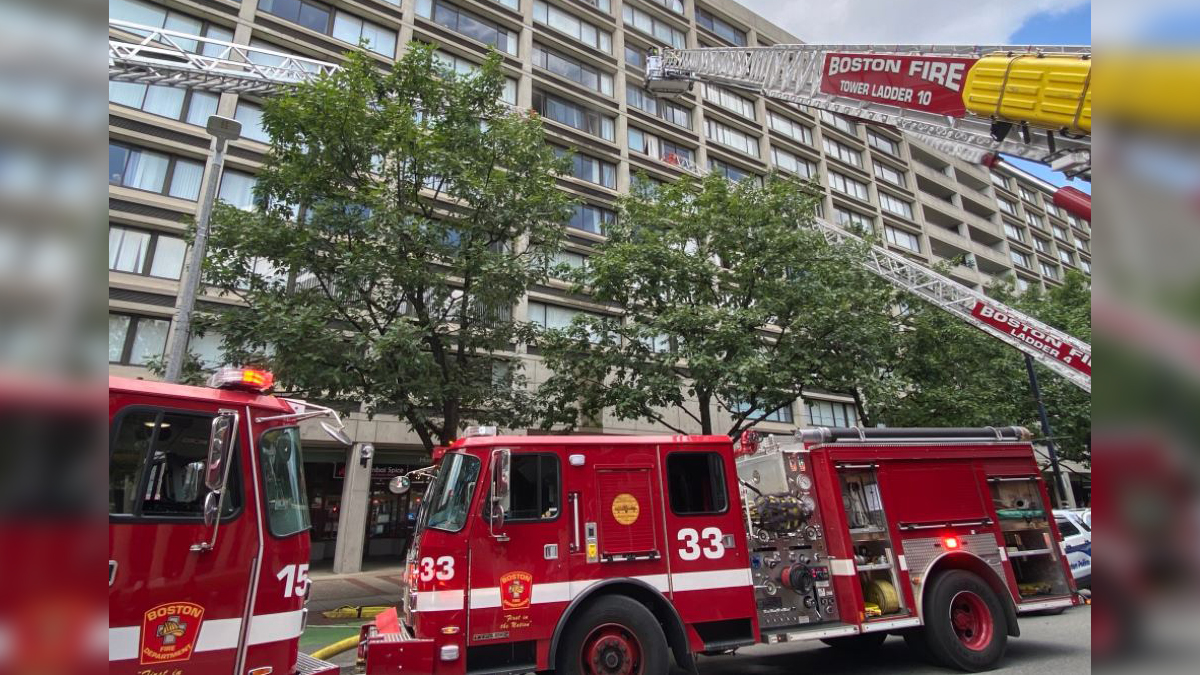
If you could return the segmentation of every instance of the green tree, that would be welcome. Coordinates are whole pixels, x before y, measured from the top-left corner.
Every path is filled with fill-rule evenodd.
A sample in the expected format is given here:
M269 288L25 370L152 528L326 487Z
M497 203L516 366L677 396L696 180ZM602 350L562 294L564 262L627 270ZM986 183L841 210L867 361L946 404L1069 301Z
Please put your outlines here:
M899 357L887 376L893 380L892 387L880 387L880 395L870 401L871 419L892 426L976 426L1020 424L1040 435L1040 423L1029 385L1022 353L931 305L913 299L905 318L906 329L897 335ZM1089 282L1083 275L1071 272L1062 285L1043 292L1035 289L1015 297L1007 283L988 290L994 298L1086 342L1091 342L1091 299ZM1086 462L1090 459L1091 396L1042 366L1035 366L1060 456Z
M621 200L619 217L584 269L575 276L576 290L615 309L623 320L580 315L569 328L546 331L538 342L552 376L538 388L547 424L581 425L607 409L619 419L647 419L679 432L713 433L722 418L731 421L718 431L734 436L795 401L803 389L847 390L873 376L876 366L889 360L881 350L891 347L893 291L858 264L864 252L861 245L829 245L819 233L805 226L814 213L814 186L772 175L761 186L751 180L733 183L713 173L702 180L687 178L651 190L639 189ZM730 416L716 418L718 408Z
M413 44L391 71L380 70L360 54L351 54L341 71L267 101L262 119L272 145L255 190L258 207L249 211L223 206L216 211L206 279L245 305L219 314L206 325L222 333L227 356L242 362L265 362L276 371L285 389L324 399L364 403L369 413L385 412L405 418L428 448L453 441L467 422L526 424L529 409L519 362L503 358L529 329L510 320L511 308L529 285L545 276L548 259L557 252L571 202L556 186L554 174L566 169L545 141L538 118L512 111L499 101L504 81L495 54L473 75L458 75L440 66L431 48Z

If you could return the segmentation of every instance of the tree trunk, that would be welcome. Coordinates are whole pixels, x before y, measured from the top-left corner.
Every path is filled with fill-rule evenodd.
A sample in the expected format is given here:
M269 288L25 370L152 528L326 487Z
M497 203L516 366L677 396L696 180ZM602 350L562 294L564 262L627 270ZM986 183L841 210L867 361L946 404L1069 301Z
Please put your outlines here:
M701 426L701 433L705 435L712 435L713 423L711 411L711 392L697 391L697 400L699 405L699 409Z
M866 427L873 426L871 421L866 411L860 389L857 386L852 388L855 405L858 414L859 426Z

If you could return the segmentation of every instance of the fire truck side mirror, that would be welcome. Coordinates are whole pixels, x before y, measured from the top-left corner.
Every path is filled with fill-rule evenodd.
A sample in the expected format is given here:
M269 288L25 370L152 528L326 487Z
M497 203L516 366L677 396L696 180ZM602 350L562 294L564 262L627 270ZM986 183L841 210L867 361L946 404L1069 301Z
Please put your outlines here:
M222 410L213 420L208 449L205 482L209 490L218 491L223 489L227 473L227 465L235 437L238 420L238 412Z
M492 536L503 541L508 538L502 534L497 534L496 530L503 527L505 516L510 507L511 450L504 448L500 448L492 451L492 470L490 491L491 499L489 513L489 522Z

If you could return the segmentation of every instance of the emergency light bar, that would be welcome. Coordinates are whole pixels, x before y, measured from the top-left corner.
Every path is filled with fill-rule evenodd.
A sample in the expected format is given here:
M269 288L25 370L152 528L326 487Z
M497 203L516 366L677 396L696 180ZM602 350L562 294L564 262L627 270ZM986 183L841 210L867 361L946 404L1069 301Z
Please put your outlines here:
M274 380L273 374L267 370L249 368L225 367L216 371L210 378L208 383L210 387L225 389L238 389L259 392L265 392L273 386Z

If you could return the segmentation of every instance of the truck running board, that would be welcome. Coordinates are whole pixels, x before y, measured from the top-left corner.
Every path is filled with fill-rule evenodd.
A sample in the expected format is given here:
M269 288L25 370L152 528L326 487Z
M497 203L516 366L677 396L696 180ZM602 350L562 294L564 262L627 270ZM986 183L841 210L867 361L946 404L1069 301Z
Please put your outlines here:
M769 644L797 641L814 640L856 635L860 633L858 626L839 624L826 626L821 625L804 628L795 627L784 630L766 631L762 632L762 642Z
M293 672L297 675L337 675L341 670L339 666L313 657L303 653L298 653L296 662Z

